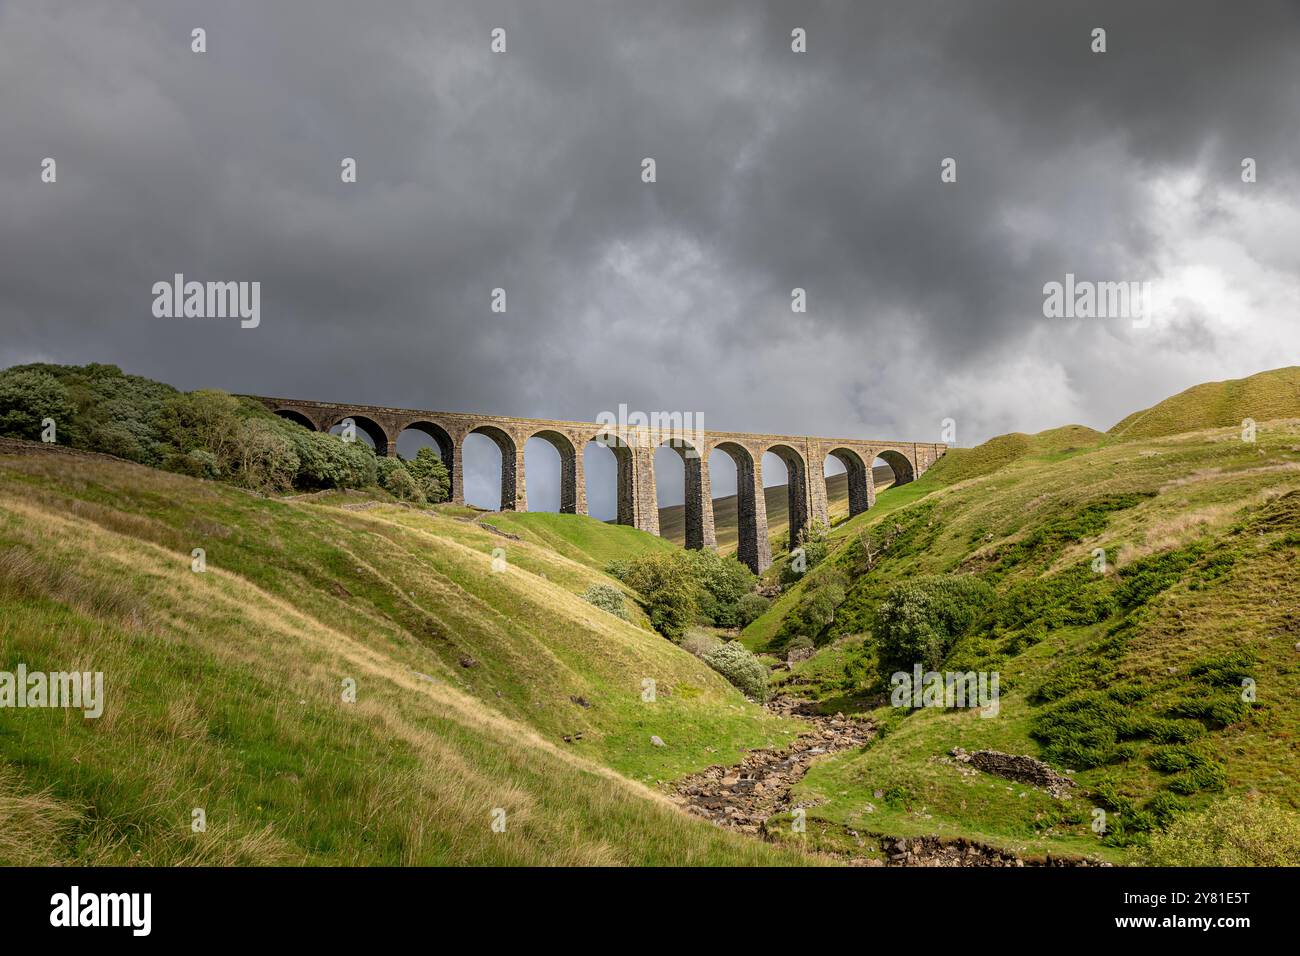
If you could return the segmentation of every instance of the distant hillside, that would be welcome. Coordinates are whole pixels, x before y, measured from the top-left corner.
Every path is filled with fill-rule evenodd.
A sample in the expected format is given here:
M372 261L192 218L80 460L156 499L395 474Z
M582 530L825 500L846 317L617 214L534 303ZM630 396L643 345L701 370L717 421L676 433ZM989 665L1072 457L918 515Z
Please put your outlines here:
M1030 435L1019 432L998 436L972 448L951 448L925 475L933 483L950 484L991 473L1019 460L1033 457L1062 455L1097 445L1107 437L1102 433L1082 425L1067 425Z
M734 552L737 546L737 498L733 495L713 500L715 529L719 551L723 553ZM764 488L769 532L769 537L777 537L788 532L788 497L787 484ZM659 508L660 530L661 537L678 545L685 545L685 513L683 504ZM830 477L826 480L829 512L832 519L848 515L847 475L842 473ZM884 491L893 484L893 471L887 466L877 466L874 470L876 492Z
M1159 437L1210 428L1239 426L1246 417L1258 421L1300 417L1300 366L1290 366L1260 373L1244 378L1196 385L1145 410L1133 413L1111 428L1107 435L1120 440Z

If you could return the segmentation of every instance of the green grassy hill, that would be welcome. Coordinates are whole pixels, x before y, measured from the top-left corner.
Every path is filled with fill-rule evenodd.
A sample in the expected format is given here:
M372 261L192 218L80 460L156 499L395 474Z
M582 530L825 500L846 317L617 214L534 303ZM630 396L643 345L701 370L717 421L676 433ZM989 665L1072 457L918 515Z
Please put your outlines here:
M1105 435L1085 426L1069 425L1043 431L1033 435L1014 433L995 437L974 448L950 448L928 472L933 483L952 484L991 473L1021 459L1039 457L1060 458L1096 445L1105 439Z
M378 490L269 496L92 454L0 438L0 671L102 671L106 710L95 720L61 709L0 708L0 864L772 864L818 859L721 829L682 813L663 793L672 781L792 738L800 724L765 713L692 655L654 633L628 591L626 622L582 599L612 561L673 548L674 508L663 511L666 540L584 517L400 504ZM1300 413L1294 407L1295 369L1190 390L1101 434L1075 425L953 450L916 482L882 490L870 512L834 524L830 553L741 634L742 642L775 663L796 636L811 639L817 652L775 679L824 711L871 715L880 731L869 746L819 758L793 795L809 811L808 845L862 854L863 836L961 836L1023 854L1092 855L1127 863L1149 834L1231 795L1258 792L1298 805L1300 711ZM879 606L901 585L923 590L957 578L982 580L990 596L943 654L943 670L998 672L1002 699L996 718L961 710L890 708L877 633ZM1076 781L1070 800L974 770L949 756L954 746L1037 757ZM715 502L720 544L735 548L734 498ZM766 489L772 536L784 532L786 493ZM843 475L829 480L833 516L848 511ZM1259 422L1256 442L1241 440L1242 417ZM1106 833L1092 831L1095 809L1107 812ZM206 571L191 570L193 549L205 550ZM505 832L492 830L495 811L505 810ZM1184 420L1192 430L1156 434Z
M659 794L656 783L736 758L744 748L787 742L793 724L765 714L692 656L636 623L625 623L579 598L590 583L613 580L591 569L609 554L663 545L639 533L572 516L557 533L542 515L505 520L523 539L504 539L457 510L419 510L350 493L277 500L101 457L58 453L12 443L0 450L0 671L101 671L106 707L98 720L56 709L0 709L0 863L684 864L786 863L796 858L685 816ZM206 549L206 572L190 569L194 548ZM206 812L206 832L191 832L194 807ZM656 702L641 701L645 679L657 681ZM505 833L490 828L496 807L506 810ZM355 681L356 702L343 701L344 680ZM495 548L504 548L505 566L492 570ZM559 534L559 550L535 541Z
M825 711L871 712L887 732L864 753L837 755L815 766L795 793L829 832L962 835L1029 854L1094 852L1118 861L1151 830L1229 793L1258 791L1297 805L1300 651L1300 422L1261 417L1257 442L1242 442L1237 426L1037 455L1008 455L997 469L937 466L917 482L883 493L876 508L834 529L835 551L744 632L743 641L757 651L778 652L796 633L812 636L821 649L786 677L791 691L820 700ZM943 669L995 671L1001 674L1001 711L991 720L967 711L886 707L875 630L877 610L893 586L934 576L976 575L993 586L995 599L949 653ZM1064 803L1039 790L961 767L947 755L957 746L1035 756L1074 776L1077 796ZM849 581L829 625L815 627L803 610L836 574ZM1089 829L1094 806L1110 814L1104 838ZM1242 680L1254 681L1258 701L1242 701ZM1105 550L1105 570L1093 570L1094 549ZM999 446L1025 446L1018 437Z
M629 526L600 522L587 518L543 512L504 512L485 514L480 523L520 537L524 540L546 548L597 571L603 571L614 561L627 559L646 552L674 550L674 544L668 540L638 531Z
M1128 440L1165 436L1206 428L1240 426L1244 419L1251 418L1258 422L1277 419L1300 417L1300 366L1290 366L1260 373L1246 378L1200 384L1167 399L1146 410L1133 413L1111 428L1107 434L1117 439Z

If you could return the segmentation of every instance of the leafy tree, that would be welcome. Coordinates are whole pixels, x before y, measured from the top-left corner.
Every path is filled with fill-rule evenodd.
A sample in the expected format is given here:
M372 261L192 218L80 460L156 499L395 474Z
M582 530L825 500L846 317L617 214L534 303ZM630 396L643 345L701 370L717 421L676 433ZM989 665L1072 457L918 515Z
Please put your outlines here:
M241 431L240 402L225 392L202 390L189 393L177 393L160 410L158 424L161 434L174 450L169 467L176 467L178 459L183 459L196 449L201 449L211 456L219 476L233 474Z
M770 600L757 592L752 592L741 596L736 605L736 612L739 626L746 627L766 612L770 605Z
M338 488L360 488L375 485L378 480L378 464L373 451L363 441L347 442L327 433L311 431L286 421L283 427L292 434L296 452L299 458L299 472L295 483L297 487L321 489Z
M629 563L624 580L642 596L653 627L671 640L679 641L687 626L693 622L697 614L699 589L691 580L689 566L680 556L683 552L657 552L640 556Z
M407 468L399 459L385 456L376 456L378 484L399 500L421 503L425 502L425 496Z
M969 575L921 578L893 587L879 608L874 628L882 669L886 671L909 668L918 662L928 669L937 669L958 637L966 631L994 597L993 588L979 579Z
M432 504L448 501L450 493L450 478L447 467L438 454L431 447L422 447L413 459L405 463L406 468L427 501Z
M741 599L752 592L757 579L750 569L733 557L725 557L709 549L681 551L677 556L686 563L690 576L698 589L696 602L702 616L709 622L718 627L730 628L742 625L739 607Z
M0 373L0 435L39 441L43 428L42 421L47 418L54 419L57 436L61 442L71 443L77 432L74 416L76 411L63 384L55 377L47 372L37 369L16 368Z
M807 583L796 606L786 617L778 634L777 645L782 646L792 638L800 635L815 639L834 622L837 612L846 599L849 583L846 575L837 568L827 567Z
M246 487L263 491L284 491L292 488L299 469L299 460L292 441L271 422L261 419L253 419L240 423L235 442L235 464L238 483Z
M756 579L752 572L733 557L724 557L708 549L663 552L638 556L630 561L609 566L609 571L639 592L647 602L652 621L657 629L674 640L679 638L683 628L693 622L731 628L742 625L740 600L752 592Z

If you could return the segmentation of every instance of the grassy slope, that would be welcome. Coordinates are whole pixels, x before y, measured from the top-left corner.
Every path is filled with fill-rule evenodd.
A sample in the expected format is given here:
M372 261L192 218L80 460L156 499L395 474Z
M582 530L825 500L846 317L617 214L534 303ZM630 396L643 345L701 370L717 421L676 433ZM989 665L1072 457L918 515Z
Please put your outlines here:
M1238 426L1247 418L1262 421L1300 416L1300 366L1291 366L1260 373L1247 378L1200 384L1167 399L1150 408L1128 416L1109 430L1109 436L1123 440L1157 437L1185 432L1193 429Z
M111 460L37 454L0 456L0 669L103 671L107 704L103 718L90 721L61 710L0 709L0 835L21 825L32 839L0 841L0 862L181 863L758 863L790 860L772 848L733 836L677 812L651 789L656 782L737 757L741 748L785 742L792 726L764 714L693 657L648 631L599 611L575 596L600 577L588 564L527 541L506 540L466 520L339 495L280 502ZM627 532L571 516L588 556L607 550L600 536ZM496 806L507 809L507 832L491 833L490 814ZM641 703L642 678L658 681L658 702ZM190 832L193 807L207 810L207 833ZM505 546L508 564L502 574L491 571L491 550ZM207 549L207 573L189 570L194 547ZM340 700L344 677L357 681L357 703Z
M932 481L948 484L992 473L1018 460L1029 457L1067 456L1077 450L1097 445L1105 436L1095 430L1079 425L1067 425L1035 434L1013 433L996 437L971 449L958 448L950 449L932 468Z
M546 548L597 571L602 571L613 561L632 557L649 551L674 550L674 545L668 541L627 526L600 522L593 519L551 513L503 512L484 515L481 522Z
M795 668L794 683L835 709L861 707L875 660L869 630L875 607L890 585L916 575L958 572L989 573L1004 597L1015 588L1041 587L1047 629L1015 640L988 633L963 646L967 666L979 666L979 652L1000 651L986 659L1002 673L1002 711L996 720L939 710L875 712L891 729L884 739L860 755L839 755L815 766L798 791L803 799L824 801L809 813L826 821L890 834L959 833L1029 852L1093 852L1119 860L1124 853L1089 833L1091 806L1108 807L1113 831L1123 832L1124 818L1198 805L1214 796L1213 790L1175 796L1179 775L1157 771L1150 762L1168 747L1137 731L1124 732L1107 762L1075 774L1083 795L1064 808L1037 790L980 774L964 775L944 756L954 746L1044 755L1044 745L1029 732L1046 705L1030 701L1042 684L1075 668L1095 670L1097 691L1134 727L1206 702L1231 703L1240 695L1231 672L1217 684L1192 672L1196 663L1246 654L1260 702L1224 726L1211 719L1191 748L1222 762L1227 791L1257 788L1295 803L1300 704L1293 692L1300 672L1300 578L1293 572L1300 557L1300 425L1261 421L1258 443L1243 443L1234 428L1070 450L1072 439L1036 454L1009 455L992 470L955 461L880 497L880 506L834 530L841 547L834 558L856 578L819 655ZM1083 585L1111 595L1160 579L1142 605L1088 625L1050 620L1072 601L1065 583L1089 564L1093 547L1105 547L1112 565L1104 579ZM854 541L865 531L879 535L891 525L910 528L896 554L864 574ZM744 632L745 643L759 651L771 646L786 615L821 567ZM1081 526L1074 517L1090 502L1116 495L1145 495L1076 539L1052 531ZM1161 579L1163 564L1191 552L1200 556ZM1110 630L1125 620L1117 650L1101 650Z

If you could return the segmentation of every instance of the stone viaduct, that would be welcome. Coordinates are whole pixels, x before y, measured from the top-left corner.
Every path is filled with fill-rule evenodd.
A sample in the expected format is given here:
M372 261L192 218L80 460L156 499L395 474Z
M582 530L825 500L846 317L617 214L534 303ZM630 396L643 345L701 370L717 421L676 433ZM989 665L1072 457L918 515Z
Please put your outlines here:
M846 468L851 515L874 506L875 492L872 463L878 457L890 464L900 484L921 476L947 449L945 444L686 430L670 430L342 404L266 397L255 397L275 413L311 429L327 431L349 418L371 439L378 454L395 455L398 435L411 428L432 438L451 476L451 500L464 504L462 447L469 434L483 434L496 443L501 455L501 509L527 511L523 448L530 438L545 439L558 451L561 463L561 513L587 514L583 451L592 440L612 450L618 463L617 521L657 535L659 526L654 467L655 448L667 444L682 456L685 472L685 526L687 548L716 548L709 460L712 451L721 450L734 460L737 476L738 558L758 573L772 563L761 468L764 454L771 452L783 461L787 469L791 542L809 522L829 523L823 464L828 455L837 458Z

